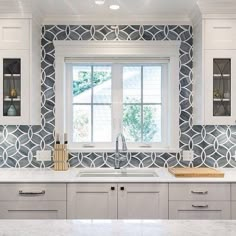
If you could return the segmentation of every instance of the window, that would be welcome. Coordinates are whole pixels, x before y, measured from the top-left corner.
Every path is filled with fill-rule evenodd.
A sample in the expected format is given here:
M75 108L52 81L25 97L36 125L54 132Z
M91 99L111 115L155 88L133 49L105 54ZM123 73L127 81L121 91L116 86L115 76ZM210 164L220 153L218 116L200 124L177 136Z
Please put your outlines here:
M114 151L116 135L120 132L124 133L128 142L128 149L136 151L179 151L179 53L180 41L174 41L106 41L54 41L55 51L55 120L55 133L63 134L68 132L68 147L70 151Z
M145 62L122 62L122 60L114 63L111 59L108 63L100 62L83 62L74 60L72 61L68 60L66 63L66 78L68 89L68 99L67 103L68 109L68 119L69 141L79 147L112 147L116 136L120 131L124 134L128 143L129 147L162 147L166 145L167 128L165 128L167 117L167 96L166 98L167 90L168 61L155 61L155 63Z

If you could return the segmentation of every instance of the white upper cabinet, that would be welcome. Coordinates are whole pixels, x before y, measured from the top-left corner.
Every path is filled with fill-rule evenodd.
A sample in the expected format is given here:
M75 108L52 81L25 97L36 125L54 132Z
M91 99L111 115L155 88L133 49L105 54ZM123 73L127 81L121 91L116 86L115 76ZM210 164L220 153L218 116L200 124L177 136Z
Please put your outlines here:
M0 19L0 98L0 122L1 125L40 125L40 115L41 111L40 107L41 99L40 91L41 77L40 62L41 58L40 41L41 26L37 24L31 19Z
M234 91L236 88L236 51L232 50L206 50L205 55L205 116L205 120L206 124L212 124L217 125L222 124L227 125L231 125L236 123L236 94Z
M205 49L236 49L236 20L228 19L224 20L226 19L213 20L209 19L205 21Z
M30 49L30 24L29 20L22 19L18 20L12 19L5 19L0 21L0 49L7 49L11 50L16 49Z
M236 119L236 95L234 92L236 88L236 19L216 19L206 18L194 25L194 66L193 99L194 97L193 106L193 125L235 125Z

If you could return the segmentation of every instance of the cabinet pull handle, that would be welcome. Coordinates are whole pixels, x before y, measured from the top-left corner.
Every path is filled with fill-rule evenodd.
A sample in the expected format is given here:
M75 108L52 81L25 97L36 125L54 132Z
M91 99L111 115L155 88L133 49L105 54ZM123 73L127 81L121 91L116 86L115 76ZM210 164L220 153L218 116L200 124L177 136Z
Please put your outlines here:
M19 195L29 196L40 195L44 195L46 191L44 190L43 190L39 192L25 192L21 190L19 191Z
M192 205L192 207L197 208L208 208L208 205Z
M232 27L230 26L214 26L213 29L232 29Z
M193 191L192 189L191 193L194 194L204 195L208 194L208 191Z
M114 191L115 189L114 185L113 187L112 185L111 190Z
M120 187L120 190L123 191L126 189L124 187Z

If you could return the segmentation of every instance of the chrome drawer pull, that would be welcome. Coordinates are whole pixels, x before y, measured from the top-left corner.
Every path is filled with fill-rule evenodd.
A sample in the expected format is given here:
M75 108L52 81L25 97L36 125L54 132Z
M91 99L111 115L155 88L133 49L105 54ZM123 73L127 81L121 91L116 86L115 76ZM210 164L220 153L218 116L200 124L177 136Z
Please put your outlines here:
M191 191L192 195L193 194L205 195L208 194L208 191Z
M208 205L192 205L192 207L197 208L208 208Z
M45 190L43 190L40 192L25 192L21 190L19 191L19 195L31 196L38 195L44 195L45 194Z

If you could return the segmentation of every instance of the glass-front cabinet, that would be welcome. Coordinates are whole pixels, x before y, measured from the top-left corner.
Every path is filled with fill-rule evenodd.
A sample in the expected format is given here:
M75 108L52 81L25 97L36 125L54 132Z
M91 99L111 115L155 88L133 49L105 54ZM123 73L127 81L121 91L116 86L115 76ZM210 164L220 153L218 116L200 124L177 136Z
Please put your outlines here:
M236 90L235 65L235 52L228 50L208 50L205 55L205 100L205 120L206 124L213 124L232 125L236 123Z
M10 49L5 51L1 51L1 80L0 84L1 90L1 97L0 114L1 124L6 125L23 124L27 124L29 119L29 115L27 102L29 99L29 71L26 67L30 66L28 60L28 51L20 50L11 51Z

